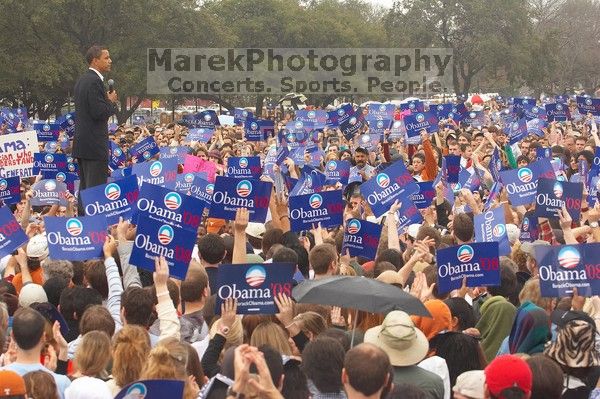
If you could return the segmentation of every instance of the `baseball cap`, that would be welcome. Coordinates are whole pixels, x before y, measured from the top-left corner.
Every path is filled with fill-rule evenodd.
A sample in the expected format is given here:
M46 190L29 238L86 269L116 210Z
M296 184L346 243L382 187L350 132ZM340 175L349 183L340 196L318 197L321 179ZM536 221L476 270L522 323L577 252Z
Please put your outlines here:
M225 227L225 220L221 219L213 218L209 218L207 221L207 228L206 226L207 233L214 234L218 234L220 230L224 225Z
M542 240L536 240L532 242L525 242L521 245L520 249L528 255L532 257L535 257L535 248L539 246L548 246L551 244L546 241Z
M496 396L501 399L504 396L501 396L502 391L512 388L518 388L526 394L531 393L532 383L532 373L527 363L519 357L514 355L503 355L495 358L485 369L485 378L488 389L491 394Z
M29 258L36 258L40 260L44 259L49 256L48 244L46 234L39 234L32 237L29 241L26 248L26 253Z
M39 302L48 302L48 299L46 293L41 285L32 283L23 286L20 292L18 297L19 305L23 307L27 307L34 303Z
M552 323L556 325L560 328L564 327L570 322L574 320L582 320L587 322L595 328L595 324L593 319L586 313L582 311L574 311L570 310L566 311L565 310L555 309L551 315L551 319Z
M469 370L471 371L464 372L457 377L456 382L453 388L453 392L475 399L484 399L484 384L485 376L483 370Z
M266 230L264 224L252 222L249 222L245 232L250 236L261 240Z
M11 397L19 395L26 395L26 388L24 380L20 375L13 371L7 370L0 370L0 397Z

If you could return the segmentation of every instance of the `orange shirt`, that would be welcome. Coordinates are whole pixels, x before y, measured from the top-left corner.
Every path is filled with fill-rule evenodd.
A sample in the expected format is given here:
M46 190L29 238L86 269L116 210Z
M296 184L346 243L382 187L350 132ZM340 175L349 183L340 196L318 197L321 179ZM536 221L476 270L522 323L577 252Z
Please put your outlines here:
M39 267L39 268L35 270L30 272L32 280L33 283L41 285L43 284L43 272L42 267ZM23 286L22 275L21 273L17 273L14 277L12 281L12 283L16 289L17 295L19 294Z

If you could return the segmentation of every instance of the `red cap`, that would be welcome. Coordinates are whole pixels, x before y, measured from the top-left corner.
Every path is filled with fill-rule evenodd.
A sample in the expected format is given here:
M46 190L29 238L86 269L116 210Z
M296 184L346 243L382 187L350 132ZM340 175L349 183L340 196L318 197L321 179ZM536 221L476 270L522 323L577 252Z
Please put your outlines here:
M531 393L532 383L532 374L531 370L526 362L517 356L513 355L503 355L496 358L485 368L486 383L490 393L497 396L504 390L509 388L518 387L526 394ZM503 397L499 396L500 399Z

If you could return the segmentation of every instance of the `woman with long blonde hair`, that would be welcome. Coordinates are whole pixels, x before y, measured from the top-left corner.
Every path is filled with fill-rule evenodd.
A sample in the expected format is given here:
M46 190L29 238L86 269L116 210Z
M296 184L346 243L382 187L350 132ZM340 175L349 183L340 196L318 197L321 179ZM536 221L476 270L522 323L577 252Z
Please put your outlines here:
M139 380L140 375L148 356L151 346L149 335L145 329L139 326L133 325L126 325L114 335L113 340L112 352L113 354L112 379L106 382L113 396L116 396L123 387L135 381Z
M188 349L178 340L174 338L167 338L158 342L157 346L151 350L147 361L141 373L140 379L155 379L178 380L185 382L183 399L193 399L197 398L200 391L197 384L188 376L187 368L188 356Z
M292 350L288 342L287 333L276 323L270 321L266 321L259 324L254 330L250 339L250 345L254 347L260 347L264 345L268 345L277 350L280 354L290 356L292 355Z

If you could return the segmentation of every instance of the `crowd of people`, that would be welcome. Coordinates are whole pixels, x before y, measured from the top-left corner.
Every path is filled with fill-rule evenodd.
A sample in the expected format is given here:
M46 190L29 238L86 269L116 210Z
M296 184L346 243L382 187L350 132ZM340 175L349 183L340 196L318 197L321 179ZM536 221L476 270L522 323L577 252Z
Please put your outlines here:
M443 294L437 288L436 250L474 241L474 216L483 212L494 180L489 160L497 149L504 169L522 168L538 159L536 149L547 147L563 167L557 172L570 181L582 181L579 160L591 167L600 141L593 116L583 116L579 121L553 122L538 135L529 135L513 146L496 115L509 105L493 100L480 104L466 104L467 109L482 111L486 120L476 128L444 119L435 134L421 133L421 144L409 145L401 138L390 139L388 129L375 149L365 149L333 127L319 131L316 145L323 156L316 165L308 151L304 161L321 171L329 160L350 160L352 183L344 187L344 221L354 218L383 224L376 259L349 256L342 248L345 225L299 233L290 230L288 196L273 193L266 223L248 223L248 211L239 209L233 221L205 217L197 233L197 240L185 280L171 279L165 259L157 257L153 273L130 264L136 222L123 220L111 227L101 258L79 262L50 258L44 220L46 216L77 216L76 198L70 195L68 206L31 206L31 186L36 178L21 178L22 201L9 207L29 238L28 244L0 260L0 397L41 399L112 398L131 383L142 380L178 380L184 383L183 398L270 398L541 399L600 398L599 298L574 295L558 298L542 297L535 251L538 246L599 242L600 206L583 199L580 220L572 220L566 211L559 219L539 219L539 239L522 243L521 226L534 205L512 206L504 189L490 202L492 208L503 208L511 253L500 258L500 284L496 286L466 287ZM382 314L322 305L298 303L282 293L276 299L277 315L239 315L235 299L228 300L215 312L218 269L224 263L290 262L296 266L295 281L316 280L334 275L357 276L374 279L410 293L423 303L432 317L410 315L401 309ZM481 175L480 187L455 190L453 206L441 182L435 186L436 194L429 206L420 210L423 222L397 229L399 203L394 203L386 214L376 218L359 187L391 162L403 161L417 182L433 181L440 172L444 155L460 155L461 168ZM189 142L187 127L174 123L164 125L120 126L108 137L124 151L151 135L159 146L187 146L189 153L217 165L217 174L224 174L229 157L259 155L264 161L269 151L281 145L276 134L258 142L246 141L244 126L218 126L208 143ZM299 179L304 172L299 160L285 159L286 178ZM276 115L275 133L295 117L293 110ZM70 153L68 146L56 151Z

